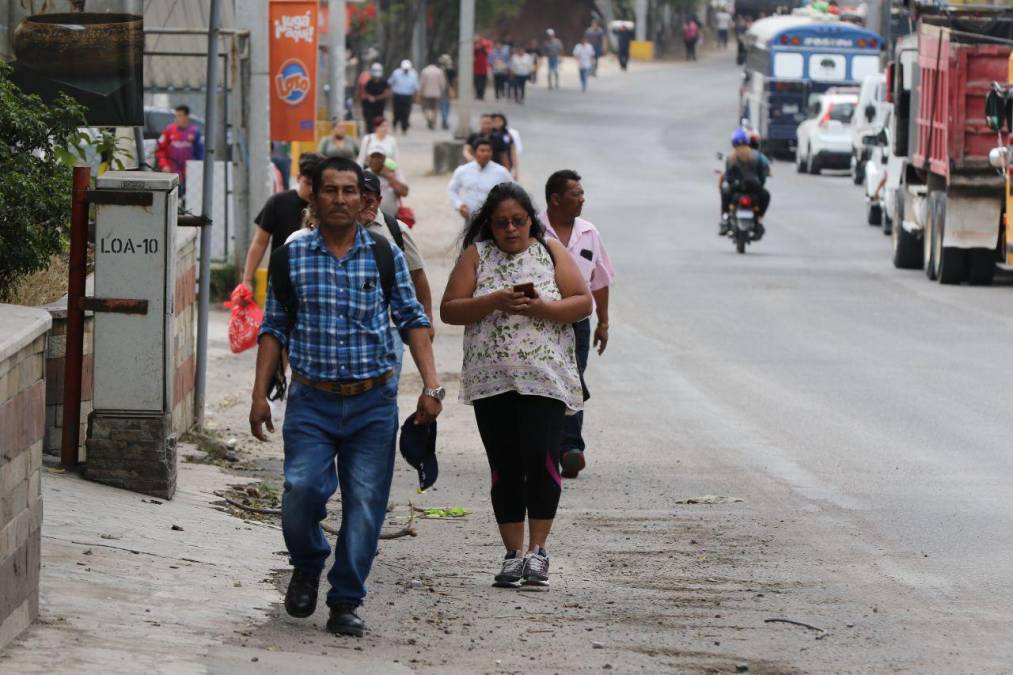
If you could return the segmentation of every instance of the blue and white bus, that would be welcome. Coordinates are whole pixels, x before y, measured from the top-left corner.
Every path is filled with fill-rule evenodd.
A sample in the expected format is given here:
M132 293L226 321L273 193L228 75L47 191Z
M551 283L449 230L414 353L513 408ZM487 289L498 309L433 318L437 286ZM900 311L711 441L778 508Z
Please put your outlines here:
M740 93L740 110L742 118L760 133L768 150L773 153L789 153L794 150L797 126L805 118L806 110L818 95L832 87L860 85L866 75L880 72L881 37L873 32L830 16L789 15L766 18L754 22L744 38L747 51L743 83Z

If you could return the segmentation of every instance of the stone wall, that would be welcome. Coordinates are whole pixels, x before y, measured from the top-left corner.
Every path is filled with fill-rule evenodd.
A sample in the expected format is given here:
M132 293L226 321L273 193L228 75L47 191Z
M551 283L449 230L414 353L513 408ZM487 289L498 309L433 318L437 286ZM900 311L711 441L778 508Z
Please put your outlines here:
M38 617L38 594L42 513L41 478L42 453L46 418L46 391L45 374L46 334L52 322L46 310L9 305L0 305L0 650Z

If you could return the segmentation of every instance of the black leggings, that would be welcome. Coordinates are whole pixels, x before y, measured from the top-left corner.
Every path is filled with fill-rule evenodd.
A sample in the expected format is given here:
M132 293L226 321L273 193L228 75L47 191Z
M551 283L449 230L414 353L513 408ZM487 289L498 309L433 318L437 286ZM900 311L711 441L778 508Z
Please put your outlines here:
M474 401L475 415L491 469L491 498L497 524L524 522L526 516L535 519L554 519L561 492L561 480L558 469L560 447L566 408L561 401L544 397L519 395L516 391Z

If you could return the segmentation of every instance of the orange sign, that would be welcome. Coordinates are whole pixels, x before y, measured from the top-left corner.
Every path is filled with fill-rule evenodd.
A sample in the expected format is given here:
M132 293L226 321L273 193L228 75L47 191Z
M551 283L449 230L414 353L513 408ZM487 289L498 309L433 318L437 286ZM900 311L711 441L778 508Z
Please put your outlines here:
M269 63L271 83L270 109L271 113L271 139L277 141L315 141L316 90L318 53L318 2L302 0L271 0L269 12Z

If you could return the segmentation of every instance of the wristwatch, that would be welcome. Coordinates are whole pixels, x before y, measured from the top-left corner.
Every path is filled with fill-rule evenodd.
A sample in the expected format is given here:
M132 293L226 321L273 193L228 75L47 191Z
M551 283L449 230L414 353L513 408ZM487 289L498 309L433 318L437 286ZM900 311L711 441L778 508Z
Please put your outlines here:
M441 402L445 399L446 395L446 391L444 387L441 386L436 388L424 388L423 395L429 396L434 398Z

